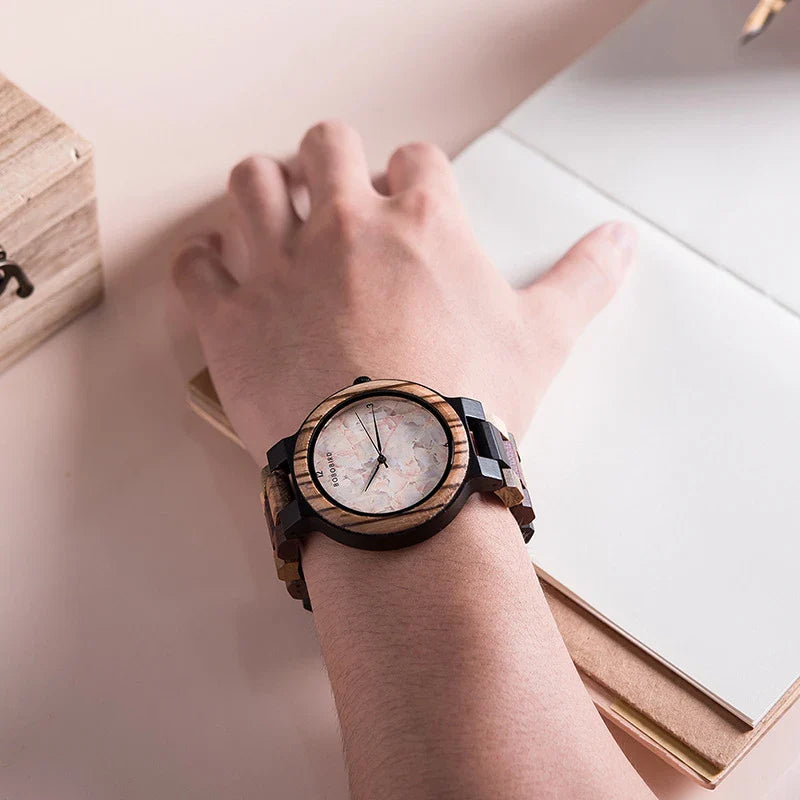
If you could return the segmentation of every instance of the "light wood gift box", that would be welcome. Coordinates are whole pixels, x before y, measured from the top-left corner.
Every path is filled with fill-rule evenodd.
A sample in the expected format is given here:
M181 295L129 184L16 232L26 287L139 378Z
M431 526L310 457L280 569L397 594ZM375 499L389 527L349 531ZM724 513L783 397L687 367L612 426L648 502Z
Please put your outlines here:
M715 788L800 695L800 680L794 684L758 725L751 728L636 645L569 599L540 575L543 588L559 630L589 693L601 714L688 777L709 789ZM204 370L191 380L188 387L187 402L194 412L224 435L242 446L223 410L208 371Z
M97 221L92 149L89 144L53 114L0 74L0 248L6 252L5 260L0 260L0 285L6 283L0 298L0 372L72 319L101 300L103 288ZM18 294L19 284L7 262L17 264L34 289L27 297Z

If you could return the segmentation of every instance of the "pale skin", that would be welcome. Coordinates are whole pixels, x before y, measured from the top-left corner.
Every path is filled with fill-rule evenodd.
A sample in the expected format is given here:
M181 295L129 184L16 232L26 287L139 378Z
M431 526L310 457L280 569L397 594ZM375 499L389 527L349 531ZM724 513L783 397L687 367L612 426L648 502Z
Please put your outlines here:
M232 170L228 191L231 218L227 231L187 241L174 262L174 278L193 320L226 412L255 461L263 466L267 447L295 431L313 406L360 375L417 381L447 396L477 397L521 436L577 337L610 299L631 265L636 237L628 226L611 222L588 234L539 280L520 291L510 287L476 242L464 213L447 157L433 145L412 143L395 151L376 190L357 133L343 123L325 122L310 129L288 166L265 156L250 157ZM475 496L447 528L423 544L380 554L348 548L316 533L304 545L303 561L320 642L339 714L353 798L417 800L425 798L653 798L616 745L591 702L561 640L512 516L495 500ZM302 221L292 207L290 187L307 186L311 213Z

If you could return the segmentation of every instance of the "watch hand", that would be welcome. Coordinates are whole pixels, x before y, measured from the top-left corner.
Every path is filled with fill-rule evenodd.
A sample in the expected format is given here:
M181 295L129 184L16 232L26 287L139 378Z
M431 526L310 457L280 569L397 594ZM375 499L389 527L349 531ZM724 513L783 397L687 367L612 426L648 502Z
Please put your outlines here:
M372 410L373 421L375 430L375 434L377 445L378 453L382 453L382 446L376 419L375 411L373 405Z
M381 464L382 463L386 463L378 460L372 473L363 491L366 492L377 473Z
M375 448L379 455L381 455L381 452L379 448L375 443L366 427L360 417L356 411L355 413L358 420L362 427L366 432L368 437L374 448Z
M374 409L374 405L372 408L372 413L377 443L377 447L379 452L379 460L382 460L383 465L388 469L388 465L385 457L382 452L382 446L381 442Z

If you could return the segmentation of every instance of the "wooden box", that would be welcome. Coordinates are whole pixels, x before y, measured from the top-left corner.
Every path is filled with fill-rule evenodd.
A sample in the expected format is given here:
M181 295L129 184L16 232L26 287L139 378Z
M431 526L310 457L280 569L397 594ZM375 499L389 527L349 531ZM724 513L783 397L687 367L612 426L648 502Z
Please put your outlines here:
M92 151L90 145L64 123L0 74L0 252L0 304L0 371L79 314L99 302L103 289L97 222Z

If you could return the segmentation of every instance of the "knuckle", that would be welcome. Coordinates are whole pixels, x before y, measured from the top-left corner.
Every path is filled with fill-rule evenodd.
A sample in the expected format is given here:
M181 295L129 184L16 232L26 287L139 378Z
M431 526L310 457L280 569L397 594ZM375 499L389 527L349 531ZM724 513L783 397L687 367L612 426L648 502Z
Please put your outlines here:
M174 257L171 268L172 280L179 290L183 291L194 282L195 277L207 258L205 247L198 243L189 242L183 245L181 249Z
M440 204L440 198L436 192L427 186L416 186L404 192L400 197L399 201L404 212L417 222L423 224L428 223L438 215Z
M338 194L330 197L320 210L324 217L327 227L339 240L350 241L355 239L362 228L364 221L363 211L353 199L343 194Z
M191 273L191 264L189 260L185 255L182 254L173 260L171 268L171 275L173 284L182 292Z
M354 129L346 123L340 120L334 119L327 119L317 123L310 128L305 135L304 140L305 143L321 144L326 144L354 137L356 134Z
M258 185L275 165L268 157L260 155L252 155L239 162L232 170L229 177L229 188L233 191L247 191Z
M441 148L429 142L418 141L406 144L397 149L394 155L400 158L408 158L414 160L448 160Z
M620 277L614 267L614 254L601 247L593 246L588 246L579 249L574 256L576 267L590 274L593 279L598 280L610 291L620 283Z

